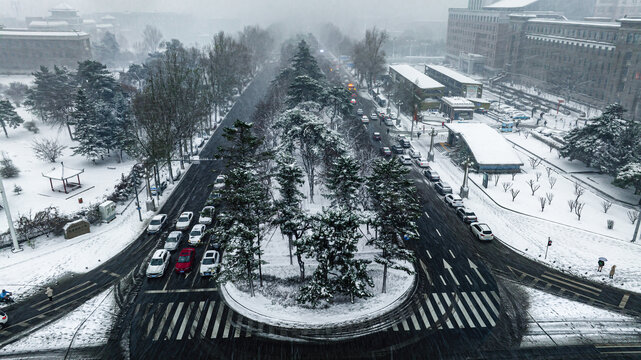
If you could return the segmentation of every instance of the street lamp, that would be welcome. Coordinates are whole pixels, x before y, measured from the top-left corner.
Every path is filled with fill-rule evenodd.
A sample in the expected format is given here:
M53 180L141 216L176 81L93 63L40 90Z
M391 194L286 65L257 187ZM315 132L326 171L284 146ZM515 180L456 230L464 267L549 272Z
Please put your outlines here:
M5 189L2 180L2 176L0 176L0 194L2 197L3 205L9 228L12 239L13 245L12 252L19 252L23 250L19 245L17 235L13 223L11 216L9 205Z
M433 153L434 138L437 134L436 130L432 127L429 134L431 138L430 144L430 148L428 154L428 161L434 161L434 151Z
M468 183L469 167L473 164L470 158L469 157L461 164L465 167L463 183L460 189L460 194L461 198L468 198L469 192Z

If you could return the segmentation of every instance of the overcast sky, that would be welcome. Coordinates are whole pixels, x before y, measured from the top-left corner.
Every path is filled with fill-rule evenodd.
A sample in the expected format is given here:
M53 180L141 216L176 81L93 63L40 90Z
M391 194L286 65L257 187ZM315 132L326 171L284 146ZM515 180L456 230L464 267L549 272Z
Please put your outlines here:
M19 7L19 17L32 16L46 16L48 10L62 1L78 9L81 15L93 12L126 11L172 12L187 13L214 18L234 18L249 23L269 23L295 17L319 20L324 18L336 21L349 21L350 17L362 19L377 19L388 17L395 20L399 19L432 21L437 20L446 21L448 7L465 7L468 0L304 0L0 0L0 15L16 16L15 6Z

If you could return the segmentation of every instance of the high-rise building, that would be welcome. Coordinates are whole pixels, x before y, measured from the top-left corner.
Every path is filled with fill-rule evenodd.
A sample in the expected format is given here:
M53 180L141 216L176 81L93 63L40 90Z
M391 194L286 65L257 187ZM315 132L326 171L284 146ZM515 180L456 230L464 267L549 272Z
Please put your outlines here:
M641 0L596 0L594 12L594 17L603 17L613 19L617 19L632 15L641 15Z

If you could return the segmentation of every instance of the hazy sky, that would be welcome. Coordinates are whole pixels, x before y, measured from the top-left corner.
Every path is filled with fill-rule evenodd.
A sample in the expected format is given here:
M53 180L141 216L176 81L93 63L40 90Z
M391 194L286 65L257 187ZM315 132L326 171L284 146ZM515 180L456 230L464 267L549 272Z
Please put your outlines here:
M446 20L448 7L465 7L468 0L291 0L0 0L0 13L4 15L16 16L15 5L19 10L19 17L47 15L47 10L63 1L79 10L81 14L93 12L124 11L179 12L215 18L234 18L249 22L269 23L276 20L282 20L294 17L300 19L333 19L337 21L348 22L351 17L362 19L379 19L386 17L391 19L423 20L427 21L438 20Z

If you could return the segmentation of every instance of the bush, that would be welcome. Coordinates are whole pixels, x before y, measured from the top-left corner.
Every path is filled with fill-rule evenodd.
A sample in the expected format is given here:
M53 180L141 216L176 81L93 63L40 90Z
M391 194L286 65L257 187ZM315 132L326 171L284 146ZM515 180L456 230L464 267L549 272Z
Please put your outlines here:
M23 190L20 185L14 184L13 192L17 195L20 195Z
M115 185L114 190L107 198L107 200L110 200L116 203L122 203L126 201L131 198L134 194L134 177L136 181L136 187L139 188L142 183L142 179L144 178L143 170L141 165L135 165L130 173L126 177L123 173L118 184ZM135 171L135 177L133 176Z
M32 148L35 154L36 158L44 161L48 161L54 163L62 155L62 151L68 147L62 145L55 139L34 139L32 143Z
M607 220L607 228L609 229L613 229L614 225L614 220Z
M99 205L100 204L96 203L95 204L91 204L76 214L77 216L81 216L85 218L90 224L95 224L101 221L101 216L99 210Z
M23 125L27 130L35 134L37 134L39 133L39 129L34 121L26 121L28 122L24 122Z
M51 233L57 236L63 234L63 226L72 219L60 213L58 208L50 206L41 211L39 211L32 217L31 213L24 215L20 215L16 222L16 231L21 239L32 239L41 235L48 235Z
M11 159L7 157L6 153L2 153L2 158L0 161L0 175L4 178L10 178L17 177L20 171L19 170L13 163Z

